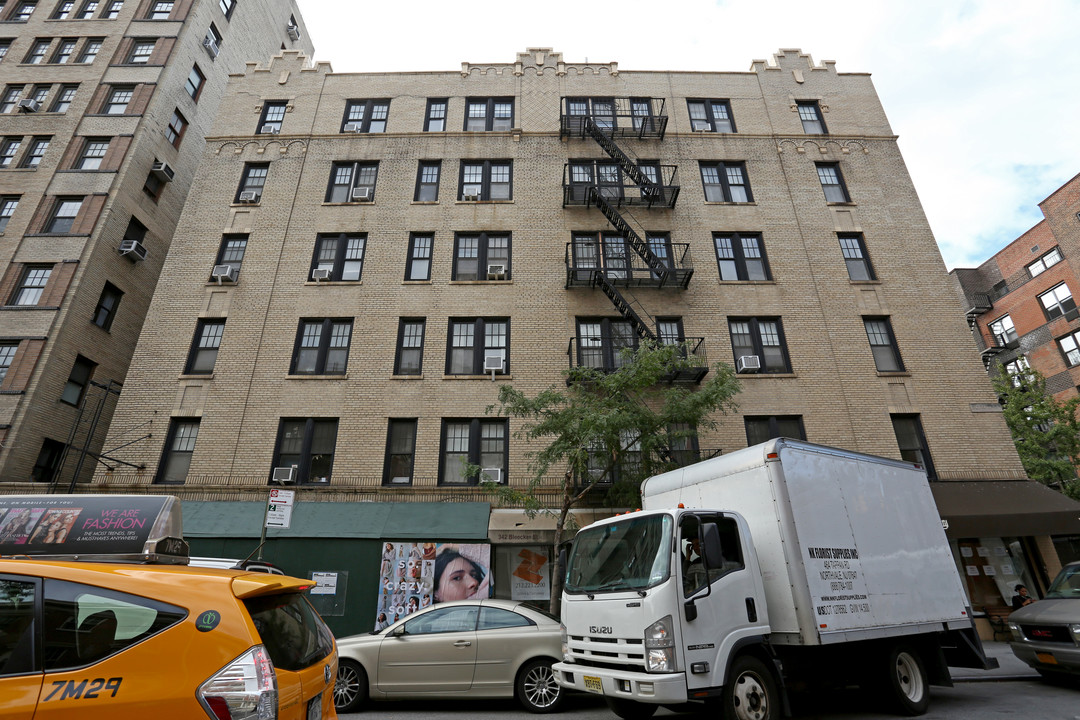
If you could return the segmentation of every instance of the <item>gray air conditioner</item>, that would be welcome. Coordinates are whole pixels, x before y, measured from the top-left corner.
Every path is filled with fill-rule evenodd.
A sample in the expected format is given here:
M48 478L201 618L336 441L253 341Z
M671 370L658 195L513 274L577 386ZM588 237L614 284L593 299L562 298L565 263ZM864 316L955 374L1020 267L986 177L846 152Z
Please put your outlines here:
M296 470L296 466L291 466L289 467L277 467L273 469L272 482L280 484L291 484L295 482Z
M363 124L360 122L349 122L344 125L343 132L350 133L362 133Z
M138 240L123 240L118 249L119 254L123 255L133 262L146 260L148 254L146 249Z
M260 191L252 190L241 191L239 195L239 202L244 203L255 203L259 202L261 195Z
M330 279L332 273L332 269L322 268L317 268L312 271L312 279L317 282Z
M506 279L506 264L489 264L487 267L487 279Z
M492 468L482 468L481 473L481 481L487 481L500 484L504 482L501 468L494 467Z
M40 110L40 103L35 99L31 99L23 99L18 102L18 109L23 112L36 112Z
M498 353L486 354L484 358L484 372L503 372L504 368L504 355L500 350Z
M280 127L274 124L263 124L260 130L260 134L275 134L275 135L280 133Z
M462 197L463 201L478 201L480 198L480 194L479 190L468 190L464 191Z
M203 39L203 45L206 49L208 53L212 58L216 58L220 52L216 40L210 36Z
M351 190L351 194L350 196L352 200L357 201L355 200L365 201L369 200L371 195L371 187L356 187Z
M175 173L173 169L167 164L163 162L155 162L151 169L151 174L155 176L157 179L163 182L170 182L173 180Z
M236 267L226 264L221 265L215 265L212 271L212 278L217 280L219 286L223 282L228 282L232 283L236 282L238 271Z
M761 369L760 358L756 355L745 355L739 357L737 363L737 371L740 373L748 373L757 372Z
M300 40L301 34L300 30L297 25L293 24L288 24L286 30L288 35L291 40L296 41Z

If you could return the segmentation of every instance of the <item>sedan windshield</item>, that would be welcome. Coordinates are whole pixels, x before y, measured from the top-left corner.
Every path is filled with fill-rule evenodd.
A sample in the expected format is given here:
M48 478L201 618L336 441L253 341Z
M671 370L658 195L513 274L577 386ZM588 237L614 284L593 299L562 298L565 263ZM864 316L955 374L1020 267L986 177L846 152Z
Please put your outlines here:
M673 521L669 514L635 517L585 530L578 534L568 563L566 589L569 593L594 593L646 589L662 582L669 576Z
M1048 599L1053 598L1080 598L1080 565L1071 565L1065 567L1055 579L1049 588L1044 597Z

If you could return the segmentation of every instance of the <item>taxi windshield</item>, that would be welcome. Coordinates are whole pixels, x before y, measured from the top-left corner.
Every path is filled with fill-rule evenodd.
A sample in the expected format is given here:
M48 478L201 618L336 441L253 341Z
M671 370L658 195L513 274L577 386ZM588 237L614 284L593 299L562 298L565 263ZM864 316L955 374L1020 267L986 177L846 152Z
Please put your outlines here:
M673 529L673 518L667 514L634 517L584 530L577 535L567 566L566 591L570 593L596 593L646 589L665 581L669 576Z

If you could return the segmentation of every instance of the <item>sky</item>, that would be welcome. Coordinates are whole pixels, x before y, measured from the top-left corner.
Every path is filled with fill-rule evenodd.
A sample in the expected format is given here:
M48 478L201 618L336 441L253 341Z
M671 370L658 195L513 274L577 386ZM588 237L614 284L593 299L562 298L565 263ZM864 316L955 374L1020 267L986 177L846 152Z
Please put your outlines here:
M1080 171L1080 6L1076 0L892 0L836 0L820 3L790 0L619 0L615 2L525 2L478 0L420 0L380 3L369 0L297 0L315 48L315 60L329 61L335 72L457 71L463 62L512 63L526 47L548 47L570 62L617 62L621 70L747 71L753 59L770 59L780 48L800 48L816 62L833 59L837 72L870 73L948 268L977 266L1043 219L1038 204Z

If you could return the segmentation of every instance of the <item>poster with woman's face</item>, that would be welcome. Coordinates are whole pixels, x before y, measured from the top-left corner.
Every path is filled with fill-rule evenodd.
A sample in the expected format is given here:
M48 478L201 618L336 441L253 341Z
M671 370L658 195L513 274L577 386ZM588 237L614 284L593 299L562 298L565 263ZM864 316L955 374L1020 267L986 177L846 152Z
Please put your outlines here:
M375 621L376 631L384 628L388 623L439 602L490 597L492 593L490 574L490 544L422 543L403 543L385 543L383 552L382 575L378 584L379 592Z

